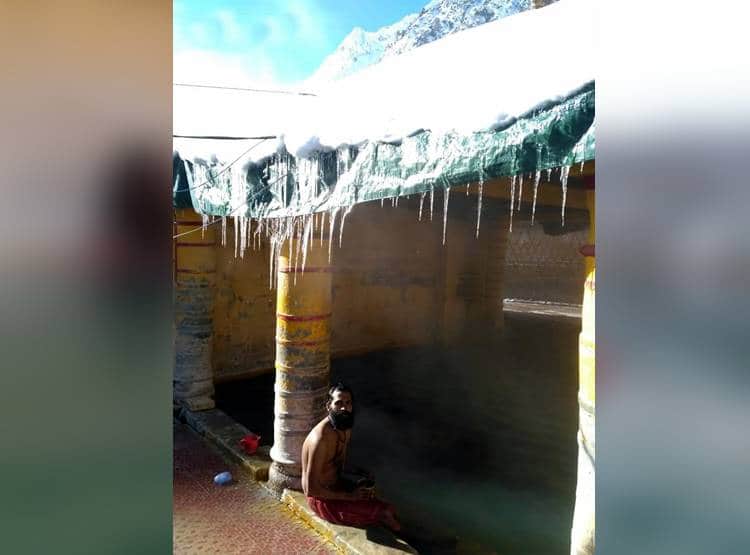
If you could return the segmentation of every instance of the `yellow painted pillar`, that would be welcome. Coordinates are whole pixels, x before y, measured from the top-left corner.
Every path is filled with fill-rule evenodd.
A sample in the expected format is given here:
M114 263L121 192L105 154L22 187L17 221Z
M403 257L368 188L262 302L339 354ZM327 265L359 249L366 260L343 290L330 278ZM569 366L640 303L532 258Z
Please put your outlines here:
M204 410L214 408L214 391L211 355L213 336L213 309L216 285L216 243L214 227L208 227L204 233L197 231L176 238L174 244L174 303L175 325L175 359L173 389L175 402L193 410ZM176 209L174 230L176 235L201 227L203 218L191 209Z
M328 244L311 241L304 272L285 254L280 254L278 260L276 346L276 370L274 419L274 444L270 453L273 462L269 470L269 487L279 495L285 488L301 490L301 448L306 435L324 416L329 383L332 288L332 276L328 256ZM288 253L288 246L280 248L281 253Z
M576 499L571 536L571 555L590 555L594 553L595 545L595 260L593 247L595 239L595 218L593 180L591 180L587 196L590 218L589 244L581 250L586 257L587 276L584 287L582 318L582 329L579 340L579 429L577 437L579 448Z

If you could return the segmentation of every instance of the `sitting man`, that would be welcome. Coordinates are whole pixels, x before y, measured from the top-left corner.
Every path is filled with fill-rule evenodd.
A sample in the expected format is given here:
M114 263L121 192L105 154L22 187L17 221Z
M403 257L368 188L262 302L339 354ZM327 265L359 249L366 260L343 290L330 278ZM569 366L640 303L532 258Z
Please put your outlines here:
M402 527L395 516L394 506L374 497L374 483L371 476L366 475L355 482L344 477L344 468L354 417L352 392L347 386L340 382L330 388L326 405L327 416L313 428L304 441L302 451L302 486L310 507L318 516L332 523L360 527L378 524L383 524L395 532Z

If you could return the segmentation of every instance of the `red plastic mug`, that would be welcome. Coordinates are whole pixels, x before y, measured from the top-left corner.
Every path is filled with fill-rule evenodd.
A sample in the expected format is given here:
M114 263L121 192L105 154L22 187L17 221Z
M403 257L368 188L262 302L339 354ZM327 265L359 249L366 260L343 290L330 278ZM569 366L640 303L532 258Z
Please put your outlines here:
M252 433L245 436L240 442L244 449L248 454L254 454L258 447L261 438L262 437Z

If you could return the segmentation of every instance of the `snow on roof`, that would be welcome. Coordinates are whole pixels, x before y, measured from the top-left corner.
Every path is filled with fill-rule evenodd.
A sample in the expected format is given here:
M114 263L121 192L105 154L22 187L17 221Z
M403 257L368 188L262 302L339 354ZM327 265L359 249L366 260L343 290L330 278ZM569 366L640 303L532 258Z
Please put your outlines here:
M593 0L561 0L541 9L528 11L453 34L365 69L332 85L317 96L265 95L206 89L175 90L174 109L174 133L253 136L278 135L279 141L268 141L249 155L256 160L268 155L282 143L295 156L306 157L318 150L327 150L374 140L393 142L426 128L439 133L452 130L463 133L504 127L522 114L551 102L557 102L594 79L594 18ZM245 141L176 141L175 148L185 158L217 158L222 162L230 162L251 144Z
M316 97L241 90L175 86L173 92L173 131L174 135L241 137L253 137L280 136L291 125L290 116L313 108L317 103ZM258 161L273 154L279 146L279 140L227 140L174 138L173 150L178 151L182 159L231 162L252 148L246 157L245 161Z

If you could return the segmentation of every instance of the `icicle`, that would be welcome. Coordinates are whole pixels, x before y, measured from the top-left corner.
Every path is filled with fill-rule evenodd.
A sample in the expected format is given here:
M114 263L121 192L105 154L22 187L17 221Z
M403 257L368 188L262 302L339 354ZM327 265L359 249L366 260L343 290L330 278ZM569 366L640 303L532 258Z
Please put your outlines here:
M422 218L423 208L424 201L426 194L424 191L420 196L419 211L419 220L421 223Z
M344 210L342 214L341 225L340 223L339 244L339 248L341 248L342 244L343 235L345 220L347 215L348 215L352 208L352 206L347 206Z
M326 212L321 212L320 223L320 245L322 249L324 237L325 221Z
M509 231L512 232L513 208L514 210L515 187L517 177L514 175L511 180L511 189L510 210Z
M273 262L276 258L276 237L272 236L268 246L270 253L268 256L268 289L273 289Z
M314 225L314 220L315 216L313 213L312 217L307 217L307 218L303 232L302 243L302 263L301 270L303 276L306 262L307 251L312 245L310 240L312 236Z
M201 233L202 239L205 238L205 232L208 225L209 220L209 216L206 214L202 214L202 235Z
M537 170L535 174L534 187L533 195L532 212L531 225L535 224L534 223L538 188L541 177L541 171Z
M331 257L333 237L335 226L335 222L338 210L338 208L332 208L330 213L329 222L329 242L328 255L328 259L329 265L331 261Z
M244 258L245 241L247 229L247 220L244 216L240 216L240 241L239 254L241 258Z
M444 190L444 203L443 226L443 245L445 245L446 237L447 222L448 208L450 192L450 187L446 187Z
M248 228L248 223L251 219L243 216L241 220L241 225L240 232L241 230L240 239L240 254L241 258L244 258L244 252L247 246Z
M560 176L562 188L562 205L561 209L562 225L564 228L565 224L565 215L566 205L567 189L567 185L570 168L570 166L563 166L561 169L561 176Z
M222 246L226 246L226 226L227 220L226 216L222 216Z
M466 195L468 198L469 194L470 188L470 183L467 183L466 188Z
M579 173L582 173L583 171L585 160L582 160L579 167Z
M239 227L238 216L235 215L233 218L234 236L234 254L235 260L238 256L239 248Z
M524 175L522 174L520 175L519 184L519 189L517 205L516 211L520 211L521 207L523 189Z
M483 189L483 179L480 180L478 187L478 204L477 213L476 234L476 238L480 237L479 236L480 225L482 205Z
M263 220L259 219L257 224L256 229L253 235L253 250L258 250L256 249L259 248L260 236L261 231L262 233ZM256 248L256 243L258 243L258 247L257 247Z
M288 217L285 222L285 229L284 231L285 237L288 242L288 264L292 265L293 261L293 254L294 234L293 225L294 221L293 217Z
M430 193L430 219L432 222L433 218L433 214L434 196L434 186L431 186Z
M305 216L293 219L292 234L296 236L296 244L294 266L295 273L294 284L296 285L297 270L299 267L299 260L301 252L301 248L304 237L304 233L309 217Z
M253 230L253 222L252 218L247 218L247 239L245 239L245 248L251 248L249 245L253 238L253 233L256 233ZM260 220L254 223L256 228L260 225Z
M399 201L399 196L397 196L395 197L394 206L397 207L398 207Z
M246 242L246 246L245 244L246 249L250 248L249 245L250 241L252 240L253 234L252 218L248 217L248 224Z
M382 198L381 199L381 208L384 207L384 200L386 199Z
M547 171L547 182L551 182L551 178L552 168L548 168Z
M245 238L247 235L247 218L241 215L240 220L240 258L244 258L245 248Z

